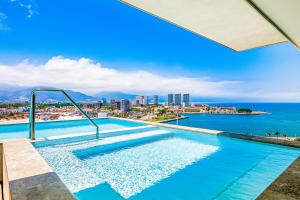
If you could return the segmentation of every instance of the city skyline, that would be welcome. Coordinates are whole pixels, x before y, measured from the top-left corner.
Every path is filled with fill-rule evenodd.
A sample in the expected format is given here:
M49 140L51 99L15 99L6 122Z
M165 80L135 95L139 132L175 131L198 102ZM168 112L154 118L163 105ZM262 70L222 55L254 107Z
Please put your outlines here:
M0 15L0 73L6 75L1 77L0 82L1 87L23 87L46 86L79 91L92 95L98 92L122 91L122 92L142 95L149 94L156 94L161 95L169 92L176 93L183 91L199 97L235 99L239 101L276 102L300 102L300 84L298 80L300 55L292 45L286 43L237 53L231 50L165 22L157 19L117 1L108 0L98 1L76 1L71 4L67 1L13 1L6 0L1 2ZM28 6L20 6L21 2Z

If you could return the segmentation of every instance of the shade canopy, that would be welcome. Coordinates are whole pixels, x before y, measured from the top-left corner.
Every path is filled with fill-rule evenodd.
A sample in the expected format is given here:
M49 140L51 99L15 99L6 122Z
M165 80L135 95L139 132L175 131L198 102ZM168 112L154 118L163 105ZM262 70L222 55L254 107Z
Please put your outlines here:
M121 1L148 13L158 17L192 32L212 40L225 46L235 50L240 51L287 41L292 42L296 47L300 48L300 1L298 0L238 0L121 0Z

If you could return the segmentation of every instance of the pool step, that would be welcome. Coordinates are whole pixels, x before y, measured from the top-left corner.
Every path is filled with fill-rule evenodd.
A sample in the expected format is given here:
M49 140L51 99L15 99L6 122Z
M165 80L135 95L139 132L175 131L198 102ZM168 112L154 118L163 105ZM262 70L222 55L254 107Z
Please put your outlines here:
M83 163L81 159L74 154L74 152L79 150L106 145L110 145L131 140L131 141L144 138L151 138L164 135L169 135L172 133L170 131L162 129L157 129L159 130L143 131L138 133L104 138L100 140L92 140L85 143L77 143L61 144L43 147L44 146L39 146L37 149L44 158L67 186L72 192L78 192L85 189L90 188L105 182L105 181L100 178ZM54 140L50 142L54 142ZM84 179L81 177L85 177Z
M108 130L99 131L99 135L101 136L105 134L112 133L127 131L136 130L151 128L155 127L156 126L148 125L142 125L144 126L140 126L124 128ZM55 136L51 136L43 138L37 138L40 140L50 140L61 139L75 137L84 136L95 135L95 132L87 132L83 133L80 133L70 134Z
M41 139L40 140L33 143L35 147L43 147L69 143L80 143L78 142L84 143L95 140L103 139L109 137L113 137L121 135L128 135L138 133L142 132L140 131L156 130L160 128L153 126L149 125L151 126L146 125L148 126L141 126L128 128L116 129L112 130L102 131L98 138L94 133L88 132L90 133L82 133L69 135L57 136L49 137Z
M109 153L111 153L115 151L119 151L123 149L130 148L142 145L164 139L169 138L173 136L173 134L167 133L169 132L158 130L160 131L154 131L150 132L155 134L151 134L144 137L139 137L124 141L118 141L112 144L102 145L96 146L89 148L86 149L73 151L73 152L78 158L82 159L86 159L93 156L98 155ZM150 133L149 131L146 132Z
M253 194L258 194L262 193L264 189L270 185L274 179L276 179L279 174L286 169L287 164L282 162L283 159L288 159L288 161L292 163L294 159L292 156L288 158L284 155L280 156L277 154L270 154L263 160L259 162L255 165L249 171L244 174L238 179L228 186L228 188L218 195L218 196L214 198L220 200L225 199L245 199ZM265 178L259 178L261 171L265 171ZM275 167L270 170L269 166L270 167L269 163L274 163Z

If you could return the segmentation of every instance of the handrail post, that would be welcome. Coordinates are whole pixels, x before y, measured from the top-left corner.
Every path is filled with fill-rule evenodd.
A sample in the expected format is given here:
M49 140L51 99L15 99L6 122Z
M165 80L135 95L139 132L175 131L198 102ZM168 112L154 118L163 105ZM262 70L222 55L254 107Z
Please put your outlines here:
M96 133L98 137L99 133L99 128L97 124L92 120L91 119L80 107L65 91L61 90L62 93L66 96L69 101L71 101L72 104L79 110L81 114L85 116L90 122L91 123L96 127Z
M35 93L38 92L60 92L64 95L65 95L68 100L79 110L81 114L85 116L89 121L90 123L96 127L96 133L97 139L99 136L99 126L87 115L73 99L63 90L51 89L35 89L37 90L33 90L31 94L30 110L29 123L29 137L30 139L35 140Z
M29 137L30 139L35 140L35 92L34 90L31 94L30 108L29 123Z

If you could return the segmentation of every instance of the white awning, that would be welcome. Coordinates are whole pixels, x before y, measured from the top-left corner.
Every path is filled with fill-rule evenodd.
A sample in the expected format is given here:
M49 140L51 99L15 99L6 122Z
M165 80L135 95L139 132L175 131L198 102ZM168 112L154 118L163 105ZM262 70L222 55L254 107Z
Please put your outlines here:
M300 0L253 0L249 1L243 0L120 0L128 4L183 28L192 32L200 35L237 51L240 51L282 42L289 41L299 48L300 44Z

